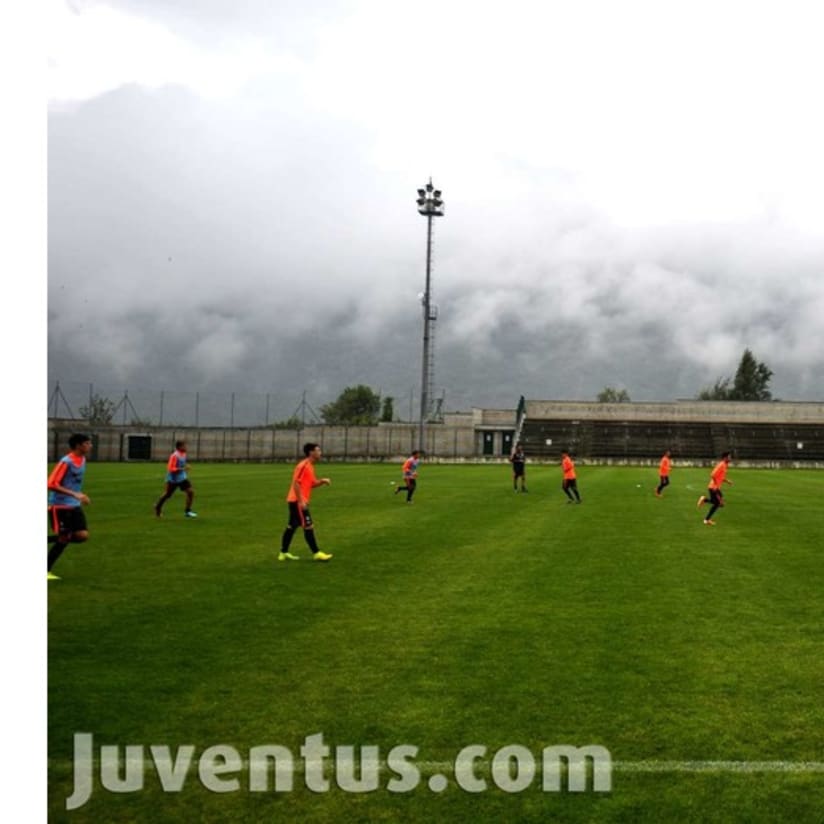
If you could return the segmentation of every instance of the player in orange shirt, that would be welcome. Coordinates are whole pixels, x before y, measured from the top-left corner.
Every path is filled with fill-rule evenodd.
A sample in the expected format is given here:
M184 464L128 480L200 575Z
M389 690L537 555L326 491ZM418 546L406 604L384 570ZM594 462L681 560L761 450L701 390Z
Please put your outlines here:
M398 485L395 490L395 495L399 492L406 491L406 502L412 504L412 497L416 489L417 483L417 472L420 459L420 450L414 450L409 457L404 462L402 466L403 481L403 485Z
M282 536L281 549L278 557L278 561L299 560L298 556L291 554L289 549L295 530L302 526L305 540L313 555L315 561L329 561L333 556L320 550L315 539L314 526L309 510L309 505L312 489L318 486L331 484L330 478L317 478L314 467L321 457L321 447L315 443L306 443L303 447L305 458L296 465L287 497L289 516L288 524Z
M670 480L669 476L672 467L671 454L670 450L666 450L660 461L659 470L659 484L655 491L656 497L662 497L662 493L665 487L670 484Z
M69 543L83 543L88 539L89 533L83 507L90 504L90 499L82 490L86 464L86 456L92 452L92 439L88 434L75 433L69 439L70 452L61 459L47 478L49 513L54 534L48 536L52 545L48 555L48 580L60 580L51 570Z
M192 509L194 490L188 476L188 462L187 443L182 440L178 440L175 445L175 449L170 456L167 463L167 471L164 492L154 505L154 510L156 517L161 518L164 503L171 498L175 491L179 488L185 495L185 507L184 514L186 518L198 518L197 514Z
M698 508L708 502L712 504L711 508L707 516L703 521L705 525L716 525L712 518L718 508L724 506L723 496L721 487L724 482L732 486L732 482L725 477L731 460L731 454L728 452L724 452L721 457L721 461L716 465L712 471L707 496L702 495L698 500L697 505Z
M575 470L575 465L570 455L567 451L562 451L562 463L563 479L562 488L568 499L568 503L581 503L581 499L577 487L577 478Z

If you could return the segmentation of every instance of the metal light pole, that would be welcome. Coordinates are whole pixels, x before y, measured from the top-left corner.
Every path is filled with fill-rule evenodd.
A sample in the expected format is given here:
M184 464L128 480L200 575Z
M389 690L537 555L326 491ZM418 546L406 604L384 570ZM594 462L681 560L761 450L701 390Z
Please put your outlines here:
M424 317L421 394L421 405L418 448L424 450L424 428L429 412L432 377L430 343L431 345L431 324L432 318L431 289L432 218L444 215L444 206L440 190L434 189L431 178L424 189L418 189L418 212L427 218L426 282L422 300Z

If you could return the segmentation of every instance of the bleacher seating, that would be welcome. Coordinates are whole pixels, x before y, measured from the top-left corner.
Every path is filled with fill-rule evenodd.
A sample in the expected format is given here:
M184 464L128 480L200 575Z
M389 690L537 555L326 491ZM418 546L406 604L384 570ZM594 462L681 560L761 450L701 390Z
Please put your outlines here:
M815 424L665 422L598 420L540 420L526 418L521 439L528 454L540 458L557 458L564 448L581 458L624 459L656 459L668 448L675 458L711 460L729 449L737 459L771 461L824 461L824 426Z
M731 424L726 426L728 446L737 458L744 459L776 461L824 461L824 427L813 424L770 424Z

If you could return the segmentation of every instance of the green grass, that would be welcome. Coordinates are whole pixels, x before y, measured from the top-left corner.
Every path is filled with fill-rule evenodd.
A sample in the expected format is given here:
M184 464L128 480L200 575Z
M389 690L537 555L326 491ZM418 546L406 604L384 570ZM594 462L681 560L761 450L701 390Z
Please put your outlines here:
M822 476L812 471L731 470L727 501L713 529L704 526L695 504L709 471L677 469L663 500L654 498L655 469L578 467L583 506L566 506L558 467L528 466L530 494L515 495L505 466L423 466L414 506L390 494L398 467L323 465L334 485L314 491L312 505L320 546L336 556L330 564L313 563L300 534L292 545L301 562L275 563L291 466L198 465L192 474L199 520L184 520L179 492L158 521L150 509L162 486L163 468L143 465L90 464L87 473L89 543L69 548L54 569L63 579L49 584L49 820L130 822L317 821L822 821L824 773L631 772L617 765L642 761L824 761L824 626ZM293 792L249 792L248 771L241 771L239 792L211 793L198 782L196 759L208 745L232 744L245 758L252 746L280 743L298 756L304 737L321 732L329 745L378 745L383 757L397 744L416 744L421 762L450 762L464 745L523 745L538 757L544 746L601 744L617 763L611 793L543 793L538 779L525 792L466 793L453 782L439 795L425 786L398 795L382 788L372 793L311 793L298 773ZM181 793L164 793L151 766L141 792L116 794L97 787L87 805L68 813L75 732L91 732L99 745L195 745L195 763Z

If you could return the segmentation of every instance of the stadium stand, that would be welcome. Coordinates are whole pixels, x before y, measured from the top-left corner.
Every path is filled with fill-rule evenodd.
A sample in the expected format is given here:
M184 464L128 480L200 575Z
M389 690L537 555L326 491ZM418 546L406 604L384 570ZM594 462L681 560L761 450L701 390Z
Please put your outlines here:
M758 462L783 462L800 463L824 461L824 416L822 408L814 404L711 404L684 401L667 404L605 404L578 402L529 401L523 418L521 439L528 454L539 459L556 459L565 448L579 458L627 461L640 460L656 460L668 448L677 459L710 460L727 450L732 451L736 459Z
M594 457L607 459L658 458L667 448L683 458L705 458L719 453L713 447L714 439L711 425L696 423L683 424L673 423L660 424L641 422L600 420L571 422L562 420L544 421L531 421L527 419L524 424L522 440L527 453L539 457L553 457L560 454L561 449L567 449L579 457Z
M725 437L735 455L741 459L787 461L824 461L824 427L806 424L747 424L743 425L727 425Z

